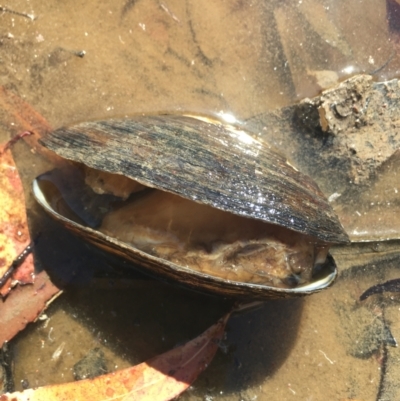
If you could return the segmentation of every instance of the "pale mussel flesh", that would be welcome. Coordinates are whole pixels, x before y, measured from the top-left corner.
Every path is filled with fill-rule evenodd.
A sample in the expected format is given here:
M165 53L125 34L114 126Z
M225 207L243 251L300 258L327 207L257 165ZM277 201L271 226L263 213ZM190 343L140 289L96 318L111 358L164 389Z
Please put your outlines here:
M329 286L335 279L337 271L333 258L328 254L329 245L348 242L348 237L321 191L309 177L301 173L269 146L240 128L209 119L178 115L148 115L129 118L83 123L54 131L40 141L43 145L71 163L73 172L66 175L57 171L45 174L34 181L33 188L36 199L54 217L74 232L103 249L129 260L146 271L162 278L177 281L199 290L206 290L229 296L257 298L300 296L316 292ZM90 198L90 202L77 211L70 201L73 191L79 199Z

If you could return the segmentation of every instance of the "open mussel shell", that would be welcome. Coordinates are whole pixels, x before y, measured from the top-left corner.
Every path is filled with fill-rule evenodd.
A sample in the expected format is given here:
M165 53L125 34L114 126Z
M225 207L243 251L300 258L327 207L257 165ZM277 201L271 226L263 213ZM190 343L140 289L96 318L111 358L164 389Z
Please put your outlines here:
M47 191L40 177L33 181L33 192L37 201L51 216L64 225L67 229L103 250L130 261L138 267L156 277L174 281L191 287L197 290L202 290L227 296L259 299L268 298L282 298L307 295L317 292L330 286L334 281L337 275L337 269L333 259L329 254L326 262L322 267L318 276L309 283L293 288L279 288L242 282L236 282L215 277L182 267L163 259L150 255L123 242L108 236L92 228L79 224L72 220L63 216L55 210Z
M285 158L266 145L240 129L215 122L188 116L158 115L84 123L54 131L42 140L42 144L64 158L83 164L91 168L128 177L148 187L163 191L237 215L285 227L317 239L325 244L348 243L348 238L326 199L315 183L288 163ZM311 281L292 288L277 288L272 286L227 280L187 268L142 251L128 244L61 215L53 206L39 178L33 185L34 195L45 210L71 230L99 247L131 261L154 275L180 282L200 290L207 290L229 296L241 296L257 298L298 296L312 293L328 287L335 279L337 271L333 258L329 256Z

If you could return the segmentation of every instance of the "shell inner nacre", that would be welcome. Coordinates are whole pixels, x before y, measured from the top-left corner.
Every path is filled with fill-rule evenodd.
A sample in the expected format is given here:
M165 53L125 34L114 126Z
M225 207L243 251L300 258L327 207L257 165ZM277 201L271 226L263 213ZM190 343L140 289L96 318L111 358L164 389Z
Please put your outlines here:
M175 264L185 269L197 271L212 276L235 282L243 282L281 288L292 288L311 281L314 273L325 261L328 251L328 245L320 240L294 231L287 228L223 211L204 204L198 203L168 192L144 187L133 180L119 175L94 171L87 167L81 166L68 176L74 176L74 187L76 188L77 173L85 175L80 184L84 189L78 191L79 195L85 191L85 200L89 196L93 211L99 215L95 228L108 236L119 240L148 254ZM69 179L67 174L61 179L57 174L57 180L51 179L57 187L57 202L52 202L58 213L64 213L71 203L70 196L62 195L71 188L71 184L65 184ZM91 224L82 216L79 222L85 224ZM106 203L96 200L108 197ZM81 209L88 210L88 205L81 205Z

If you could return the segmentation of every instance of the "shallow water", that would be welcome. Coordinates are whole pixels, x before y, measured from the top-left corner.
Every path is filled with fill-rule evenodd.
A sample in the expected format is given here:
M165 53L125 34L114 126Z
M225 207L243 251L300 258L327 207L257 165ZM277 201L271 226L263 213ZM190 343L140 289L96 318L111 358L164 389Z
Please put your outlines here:
M0 14L0 82L33 105L55 127L80 121L159 111L189 111L195 113L231 113L239 120L248 119L293 103L357 72L370 72L378 80L397 76L400 62L397 52L397 33L395 24L388 25L386 5L394 6L395 0L330 1L304 0L298 2L270 1L149 1L139 0L78 2L14 0L5 6L15 11L34 14L35 20L6 11ZM272 301L255 310L232 317L228 325L226 342L209 368L181 398L185 400L348 400L398 399L398 350L390 346L390 334L399 339L399 298L395 295L379 295L360 303L358 296L371 285L398 276L399 244L392 241L386 245L366 244L336 250L334 254L342 273L332 289L303 300ZM43 266L57 271L63 281L73 281L62 297L46 312L50 319L33 325L13 341L16 389L22 389L23 379L33 386L72 380L72 366L92 349L99 346L104 350L108 369L122 368L162 352L195 336L218 319L229 306L229 302L179 289L140 277L128 277L120 268L111 282L106 277L115 261L106 261L54 224L28 199L33 230L44 232L37 251ZM20 167L27 186L34 176L48 167L19 143L16 149ZM7 127L1 126L2 141L8 137ZM54 358L54 352L63 344L61 355ZM103 276L92 281L93 273Z
M382 67L390 59L389 64L374 76L378 79L394 77L399 67L399 60L395 50L396 35L388 32L385 3L365 0L355 2L306 0L295 3L277 1L223 2L167 1L76 2L36 1L16 0L7 6L17 11L29 13L37 17L34 21L5 11L0 15L2 44L1 84L14 89L38 109L55 127L77 121L143 112L183 110L211 113L222 111L231 113L242 119L289 104L306 96L316 95L320 89L357 72L372 72ZM75 54L81 51L86 53L82 59Z

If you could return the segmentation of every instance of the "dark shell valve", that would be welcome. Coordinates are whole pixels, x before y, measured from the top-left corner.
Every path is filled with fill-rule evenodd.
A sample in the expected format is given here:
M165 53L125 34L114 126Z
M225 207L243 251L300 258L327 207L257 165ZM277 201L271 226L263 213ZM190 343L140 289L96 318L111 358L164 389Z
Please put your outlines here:
M58 129L43 139L42 144L64 158L82 163L92 168L129 177L147 186L156 188L239 215L254 218L287 227L331 243L348 242L348 238L327 200L313 181L287 163L286 159L243 131L185 116L161 115L157 116L139 116L134 119L109 120L83 123L71 127Z

